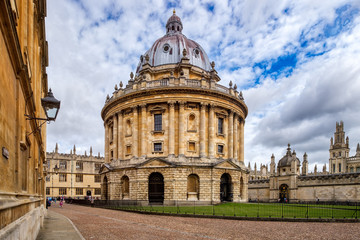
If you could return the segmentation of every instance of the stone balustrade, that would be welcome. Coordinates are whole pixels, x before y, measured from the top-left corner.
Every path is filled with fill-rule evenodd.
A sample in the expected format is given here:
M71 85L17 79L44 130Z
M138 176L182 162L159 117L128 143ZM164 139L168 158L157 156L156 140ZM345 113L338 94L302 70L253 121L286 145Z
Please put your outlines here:
M186 79L183 77L177 78L171 77L173 78L168 78L157 80L148 81L144 80L140 81L129 80L128 86L127 84L125 88L118 88L116 86L112 96L105 101L107 102L111 101L119 97L131 93L142 90L149 89L169 87L169 88L176 87L191 87L197 89L208 89L218 91L239 98L240 100L244 100L241 95L236 89L232 87L228 88L222 85L218 84L214 81L203 79L199 80L195 79Z

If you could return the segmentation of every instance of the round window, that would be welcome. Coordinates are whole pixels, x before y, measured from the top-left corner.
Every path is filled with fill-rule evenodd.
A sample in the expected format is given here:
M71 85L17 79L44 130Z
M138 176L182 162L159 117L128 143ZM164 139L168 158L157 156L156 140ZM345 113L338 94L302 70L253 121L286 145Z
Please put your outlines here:
M199 57L200 52L198 48L196 48L195 47L194 52L195 57Z
M168 52L170 48L171 47L167 44L166 43L163 47L163 51L166 52Z

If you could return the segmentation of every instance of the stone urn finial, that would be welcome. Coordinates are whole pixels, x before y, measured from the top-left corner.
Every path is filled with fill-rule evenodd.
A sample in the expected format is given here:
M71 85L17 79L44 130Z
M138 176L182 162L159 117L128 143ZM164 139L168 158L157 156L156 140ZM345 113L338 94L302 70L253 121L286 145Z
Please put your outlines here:
M115 84L114 89L116 92L118 89L118 88L117 84Z
M134 73L132 71L130 74L130 78L133 79L134 75Z
M213 61L212 60L211 65L211 66L214 71L215 66L215 62Z
M123 85L122 81L120 81L120 85L119 83L120 89L122 89Z
M235 83L234 88L236 91L237 89L237 85Z
M186 57L187 53L187 51L184 47L182 54L183 52L183 57Z
M146 62L149 62L150 57L148 56L150 55L146 54L145 59Z
M231 80L230 79L229 86L231 89L233 84Z

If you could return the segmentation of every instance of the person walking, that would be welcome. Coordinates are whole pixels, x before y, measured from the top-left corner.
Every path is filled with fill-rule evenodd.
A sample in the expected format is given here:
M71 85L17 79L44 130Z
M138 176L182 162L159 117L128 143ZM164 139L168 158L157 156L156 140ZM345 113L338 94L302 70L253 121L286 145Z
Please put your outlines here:
M61 207L62 209L63 205L63 200L60 200L59 207Z

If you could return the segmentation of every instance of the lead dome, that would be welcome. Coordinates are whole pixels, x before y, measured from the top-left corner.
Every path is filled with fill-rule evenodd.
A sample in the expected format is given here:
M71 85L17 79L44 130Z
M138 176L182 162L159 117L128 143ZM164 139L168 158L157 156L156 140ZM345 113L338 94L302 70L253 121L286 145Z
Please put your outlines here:
M187 38L182 32L183 26L180 17L177 16L174 9L172 16L168 20L166 26L166 35L165 35L157 40L155 42L149 50L143 55L141 55L140 60L137 67L136 74L138 75L142 68L142 67L146 60L146 56L150 57L149 58L149 64L154 67L163 65L174 64L180 63L181 60L184 56L184 48L186 51L186 57L190 60L189 63L194 66L198 67L206 71L210 71L211 67L209 59L206 53L202 47L196 42L192 40Z

